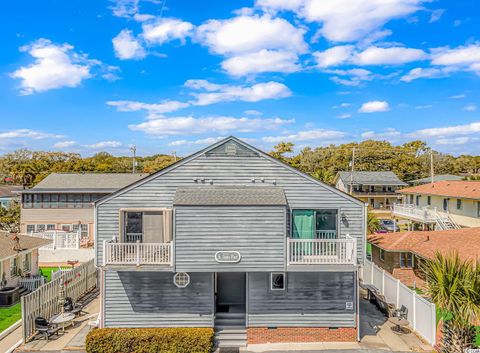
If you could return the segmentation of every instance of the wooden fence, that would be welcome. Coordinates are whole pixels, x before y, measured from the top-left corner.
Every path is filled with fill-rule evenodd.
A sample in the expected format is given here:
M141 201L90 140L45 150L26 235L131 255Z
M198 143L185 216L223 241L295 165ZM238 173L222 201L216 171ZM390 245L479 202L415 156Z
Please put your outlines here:
M65 289L65 297L70 297L75 301L97 286L97 271L93 259L83 264L82 264L68 272L64 272L61 276L42 286L30 294L21 297L22 320L23 332L23 341L26 342L35 332L35 318L39 316L49 319L54 315L60 313L61 307L58 302L59 292L59 286L63 278Z

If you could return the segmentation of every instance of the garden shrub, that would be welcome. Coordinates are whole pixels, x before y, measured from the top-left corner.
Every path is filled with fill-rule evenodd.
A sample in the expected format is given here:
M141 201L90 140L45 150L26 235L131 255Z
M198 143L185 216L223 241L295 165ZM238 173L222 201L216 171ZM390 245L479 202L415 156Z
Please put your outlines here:
M213 346L213 341L214 331L210 328L106 328L93 330L89 333L86 339L86 349L87 353L211 353Z

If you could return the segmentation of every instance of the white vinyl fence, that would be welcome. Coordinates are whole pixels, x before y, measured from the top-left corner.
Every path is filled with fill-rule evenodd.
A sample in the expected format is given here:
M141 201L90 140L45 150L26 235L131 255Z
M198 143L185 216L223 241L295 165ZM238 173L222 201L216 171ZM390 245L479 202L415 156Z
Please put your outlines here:
M35 332L35 318L39 316L49 319L60 312L61 307L58 301L60 288L59 287L62 280L64 281L65 297L70 297L75 301L97 286L97 271L93 259L88 262L84 263L73 269L65 272L60 276L29 294L21 297L22 322L23 330L23 341L26 342Z
M422 337L431 345L435 345L436 335L436 309L434 304L422 297L385 271L366 259L360 274L361 278L364 284L373 284L385 297L387 302L394 304L398 309L403 305L408 308L408 320L412 329L418 333Z
M41 248L43 249L49 249L53 250L58 249L80 249L80 243L81 237L80 230L75 232L53 231L49 231L34 233L29 234L32 236L39 237L51 240L53 242Z
M59 268L55 271L52 271L51 274L51 279L52 281L55 280L61 276L66 272L71 271L71 268Z

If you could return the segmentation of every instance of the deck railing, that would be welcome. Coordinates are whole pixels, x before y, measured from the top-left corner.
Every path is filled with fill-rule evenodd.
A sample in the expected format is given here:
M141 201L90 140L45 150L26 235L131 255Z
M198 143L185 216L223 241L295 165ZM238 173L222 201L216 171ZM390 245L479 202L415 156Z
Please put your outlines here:
M134 243L120 243L104 241L104 265L133 265L137 266L144 265L172 265L172 247L171 243L141 243L138 241Z
M287 255L287 265L303 265L342 264L356 264L356 239L352 238L348 234L346 238L338 239L295 239L287 238L287 244L288 248Z
M430 209L426 207L421 208L413 204L394 204L393 211L394 215L408 218L426 223L435 223L437 219L437 213L435 209Z

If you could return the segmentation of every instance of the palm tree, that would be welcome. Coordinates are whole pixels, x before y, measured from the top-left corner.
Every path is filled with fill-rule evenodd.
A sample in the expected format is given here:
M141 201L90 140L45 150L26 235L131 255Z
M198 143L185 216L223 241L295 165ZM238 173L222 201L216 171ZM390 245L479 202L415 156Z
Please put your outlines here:
M480 263L476 263L466 260L461 260L457 252L445 256L437 252L432 260L423 262L422 269L425 275L427 286L427 294L436 304L442 311L448 313L443 320L443 342L440 343L441 350L446 353L462 353L468 348L472 348L475 338L475 329L472 323L476 322L480 317Z
M367 222L368 234L372 234L376 232L380 229L380 226L379 221L375 214L369 210L367 212Z

